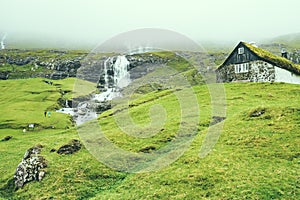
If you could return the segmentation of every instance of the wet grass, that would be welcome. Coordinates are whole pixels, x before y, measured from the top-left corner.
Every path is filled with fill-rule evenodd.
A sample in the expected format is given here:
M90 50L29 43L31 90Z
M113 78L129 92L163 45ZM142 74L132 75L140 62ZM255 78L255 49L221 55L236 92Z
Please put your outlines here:
M42 115L44 109L57 107L57 99L61 97L59 90L72 90L72 81L68 80L58 81L56 86L43 83L41 79L30 79L26 80L0 81L1 94L0 101L0 139L8 135L14 136L10 141L0 142L0 198L7 199L299 199L300 195L299 189L300 139L300 100L299 85L276 83L237 83L225 84L226 92L227 114L220 138L213 151L207 157L199 158L199 151L211 120L211 108L209 92L205 85L193 87L200 109L200 121L197 134L189 147L181 157L173 163L158 171L134 174L114 171L96 160L85 147L74 155L59 155L55 153L50 153L51 148L57 149L62 145L67 143L72 139L80 139L75 128L71 126L68 116L52 112L51 118L46 118ZM176 139L181 115L178 99L172 90L160 90L134 96L129 103L129 115L135 124L146 127L151 121L150 112L157 105L164 107L166 119L161 129L155 130L160 124L140 133L142 135L154 131L156 134L143 138L128 135L117 124L116 117L122 115L128 109L111 110L102 114L99 119L99 123L108 139L121 148L128 151L149 153L160 149ZM47 173L43 181L27 183L22 189L14 191L12 176L26 149L41 143L44 147L41 153L48 161ZM42 127L54 125L54 129L41 128L23 133L21 128L29 122L36 122Z

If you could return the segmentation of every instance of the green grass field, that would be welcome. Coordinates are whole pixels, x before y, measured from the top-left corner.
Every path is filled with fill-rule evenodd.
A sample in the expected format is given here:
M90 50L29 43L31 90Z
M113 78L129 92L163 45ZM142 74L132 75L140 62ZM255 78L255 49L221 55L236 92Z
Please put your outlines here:
M67 97L61 97L61 91L72 91L74 79L68 79L56 81L51 85L44 83L42 79L25 79L0 81L1 94L0 101L0 139L10 135L14 137L8 141L0 141L0 199L181 199L300 199L300 173L299 169L300 161L300 92L299 85L295 85L279 83L237 83L225 84L227 109L227 114L223 130L215 147L209 155L203 158L199 157L200 148L205 137L211 116L211 108L209 92L205 85L193 86L200 109L200 120L197 134L187 151L175 162L158 171L143 173L128 173L113 170L101 163L85 148L72 155L60 155L56 153L50 153L51 148L57 149L72 139L81 139L69 116L54 112L59 106L57 102L59 98L70 98L71 92L67 93ZM130 104L129 114L135 123L145 128L150 121L149 112L152 105L159 105L164 106L167 118L163 128L156 134L147 138L138 138L124 134L116 122L115 117L122 116L126 110L121 108L115 116L111 115L115 110L105 111L99 118L99 122L106 137L119 147L125 150L133 152L139 152L146 147L153 147L157 150L162 148L175 139L180 122L180 110L179 103L173 91L161 90L142 95L135 95ZM18 164L27 149L39 143L44 146L41 153L48 161L47 174L41 182L34 181L27 184L21 189L14 191L13 175ZM30 130L25 133L21 132L30 123L38 124L35 130ZM43 117L44 109L52 112L51 117ZM251 116L259 110L265 113L257 117ZM149 127L148 132L154 131Z

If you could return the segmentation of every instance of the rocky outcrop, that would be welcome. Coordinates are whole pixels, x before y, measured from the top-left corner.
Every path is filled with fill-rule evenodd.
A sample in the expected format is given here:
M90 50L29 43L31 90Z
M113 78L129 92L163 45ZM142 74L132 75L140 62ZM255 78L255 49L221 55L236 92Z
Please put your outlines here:
M16 189L21 188L25 185L24 184L29 182L35 180L41 181L45 175L46 172L42 169L46 167L47 167L47 162L44 157L43 157L39 155L41 151L42 146L36 146L27 150L20 164L17 166L16 171L14 175L14 181L16 188Z
M30 62L35 60L37 58L35 58L31 56L27 56L29 57L21 58L17 57L13 58L14 57L8 57L6 61L9 64L14 64L20 66L22 66L30 63Z
M53 79L62 79L68 77L73 77L77 76L86 80L97 83L101 77L101 71L103 71L104 63L109 57L104 55L96 55L90 54L87 58L88 52L69 51L47 50L29 50L7 49L0 52L0 67L10 65L13 67L9 70L0 72L0 79L17 78L42 77ZM169 62L178 60L183 53L181 52L179 57L179 53L161 55L154 53L145 53L130 55L126 55L126 59L130 62L128 69L130 72L130 77L134 79L144 75L155 66L165 64ZM199 55L189 52L184 54L184 57L199 57ZM111 62L114 63L117 56L112 56ZM110 75L113 75L114 71L109 71ZM200 60L203 60L203 56L201 53ZM22 73L23 75L18 76L18 73ZM101 84L103 82L103 78L99 83ZM78 73L78 69L82 70Z
M165 64L171 60L171 59L172 58L165 57L161 57L154 54L148 53L147 54L143 54L129 55L126 56L127 60L130 62L129 69L136 68L134 67L145 65L161 64ZM173 57L172 59L176 59L176 57Z
M146 54L127 55L126 57L127 59L130 63L128 69L130 74L130 78L133 79L141 78L143 76L152 71L157 67L162 66L160 65L165 65L172 60L171 59L171 58L165 57L166 58L163 58L159 56L152 54L150 54ZM172 59L176 59L176 57L175 55Z
M14 74L10 77L19 77L15 74L19 73L22 78L37 77L42 77L54 79L60 79L68 77L75 77L77 71L81 66L81 61L88 53L77 53L67 51L45 50L24 50L12 49L8 49L0 52L0 69L1 65L6 66L10 65L13 67L9 70L4 72L0 72L0 79L4 80L10 78L9 74Z
M55 71L51 74L48 74L49 78L54 79L60 79L68 77L75 77L78 69L81 65L80 60L76 59L72 60L52 60L49 62L44 62L36 61L36 65L39 66L46 67L47 69Z
M103 85L107 84L111 87L113 85L113 81L114 73L113 66L116 61L118 56L110 56L112 57L103 56L99 58L92 58L92 55L91 58L87 58L80 69L77 72L77 77L86 80L96 83L98 83L98 87L100 90ZM130 75L130 79L136 79L141 77L155 69L155 67L160 66L166 64L170 61L177 58L177 56L163 57L154 54L148 53L143 54L127 55L125 56L129 63L128 70ZM108 83L105 82L105 67L107 67L106 72L107 75L106 80Z

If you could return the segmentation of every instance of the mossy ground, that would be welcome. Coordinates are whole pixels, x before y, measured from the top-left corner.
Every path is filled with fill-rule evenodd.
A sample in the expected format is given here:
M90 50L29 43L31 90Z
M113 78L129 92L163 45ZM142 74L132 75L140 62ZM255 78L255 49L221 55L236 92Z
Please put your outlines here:
M158 171L138 174L133 174L115 171L98 162L85 148L72 155L61 155L49 152L53 148L57 149L72 139L80 139L68 116L53 112L50 118L45 118L42 113L46 109L57 107L57 99L61 97L60 90L72 90L72 80L68 79L59 81L56 86L46 84L40 79L22 80L0 81L1 95L0 101L1 123L0 139L8 135L14 136L10 141L0 142L0 199L148 199L299 199L300 195L299 187L300 141L300 109L299 104L300 94L299 85L276 83L235 83L225 84L227 108L227 117L220 138L213 151L206 158L200 158L199 153L211 116L211 109L209 91L205 85L193 87L198 99L200 110L200 120L199 131L188 150L175 162L163 169ZM149 124L149 108L155 104L159 104L165 107L168 118L164 126L164 130L153 137L143 139L133 138L123 133L116 124L114 117L110 115L112 111L107 111L100 116L99 121L107 137L121 148L135 152L139 152L143 147L154 146L158 149L169 143L173 138L178 127L179 111L178 102L172 91L162 90L134 96L131 102L130 114L135 122L139 124ZM41 154L48 160L47 174L42 181L28 183L21 189L14 191L13 180L13 174L25 151L36 144L42 144L44 147ZM22 132L23 126L30 122L40 124L39 128L33 131ZM264 113L256 117L252 117L251 113L264 109ZM45 127L55 125L50 129Z

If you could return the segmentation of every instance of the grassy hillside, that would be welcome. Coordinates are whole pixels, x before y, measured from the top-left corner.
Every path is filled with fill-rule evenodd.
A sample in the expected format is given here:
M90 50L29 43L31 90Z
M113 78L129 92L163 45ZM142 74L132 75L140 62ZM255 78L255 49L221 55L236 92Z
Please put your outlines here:
M209 92L205 85L194 87L200 107L200 121L197 134L188 150L175 162L161 170L153 172L134 174L114 171L99 162L84 148L72 155L61 155L49 152L53 148L57 149L72 139L80 139L75 128L71 124L68 116L53 112L57 106L57 101L61 96L60 90L72 90L72 79L61 80L52 86L45 83L40 79L22 80L0 81L1 94L0 110L1 114L0 121L0 139L8 135L14 136L10 141L0 141L0 199L143 199L299 199L300 195L299 187L300 181L299 165L300 161L300 109L299 104L300 94L299 85L276 83L237 83L225 84L227 108L227 117L223 131L217 144L211 154L204 158L199 158L199 151L207 130L211 115L211 109ZM137 95L130 103L130 114L136 124L145 125L151 121L148 114L151 106L158 104L164 106L168 117L162 130L152 137L142 139L124 134L117 125L111 111L107 111L100 116L99 121L107 138L114 142L119 147L127 151L138 152L151 146L157 149L163 148L171 141L176 140L176 134L180 121L180 109L178 101L172 91L166 90L149 92L147 95ZM44 147L41 154L49 161L45 178L39 182L30 182L21 189L14 191L13 180L14 171L24 154L25 150L37 144L42 144ZM39 127L33 131L21 132L27 123L38 123ZM45 109L53 110L50 118L42 116ZM120 110L116 115L122 115L125 111ZM264 114L255 117L260 112Z
M277 37L271 40L271 41L275 43L279 43L284 44L291 47L291 48L295 48L299 49L300 47L300 33L296 33L294 34L290 34Z
M276 55L280 55L281 57L281 49L284 48L287 52L292 53L296 51L294 50L299 50L300 48L300 33L294 33L296 34L292 34L284 35L260 42L261 45L259 45L260 47L269 51Z

